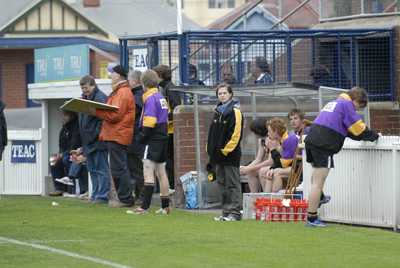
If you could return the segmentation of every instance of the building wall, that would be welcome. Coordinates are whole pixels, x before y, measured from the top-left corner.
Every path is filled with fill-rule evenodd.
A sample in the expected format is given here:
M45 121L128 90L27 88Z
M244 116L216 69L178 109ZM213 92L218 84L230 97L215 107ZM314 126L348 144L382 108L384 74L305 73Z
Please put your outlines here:
M183 0L184 2L183 9L183 13L188 17L200 25L205 27L206 26L215 20L225 15L234 9L232 8L209 8L208 5L209 0L195 0L197 1L189 0ZM235 8L245 3L245 0L235 0Z
M2 82L2 100L7 104L7 108L22 108L26 107L27 92L26 87L26 64L33 64L33 50L19 50L7 49L5 50L0 50L0 59L1 71L0 75Z
M7 49L5 50L0 50L0 73L2 94L1 99L7 104L7 108L23 108L27 107L26 65L34 63L34 49L22 50L17 50ZM107 64L109 62L115 61L101 54L91 51L90 55L91 73L96 78L107 78L104 71ZM111 55L117 59L118 59L118 55Z
M96 78L101 78L105 79L109 77L108 76L106 69L108 63L111 62L118 62L119 60L119 55L113 54L108 54L114 58L107 57L104 55L91 51L90 53L91 75L92 75Z

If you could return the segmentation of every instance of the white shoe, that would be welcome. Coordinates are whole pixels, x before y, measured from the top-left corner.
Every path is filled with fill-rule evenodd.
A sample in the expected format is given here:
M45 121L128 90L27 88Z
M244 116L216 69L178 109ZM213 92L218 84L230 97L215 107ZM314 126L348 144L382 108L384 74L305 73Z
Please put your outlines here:
M162 208L158 209L155 213L157 214L161 214L166 215L170 214L170 208L168 207L164 208Z
M74 185L73 180L66 176L67 177L59 178L55 179L55 181L56 181L63 184L68 185L72 185L70 186Z
M169 189L168 192L169 195L173 195L175 193L175 189Z
M89 197L89 193L87 192L84 193L79 195L79 199L83 200L87 200Z
M78 196L76 194L72 194L65 192L63 193L63 197L75 198Z

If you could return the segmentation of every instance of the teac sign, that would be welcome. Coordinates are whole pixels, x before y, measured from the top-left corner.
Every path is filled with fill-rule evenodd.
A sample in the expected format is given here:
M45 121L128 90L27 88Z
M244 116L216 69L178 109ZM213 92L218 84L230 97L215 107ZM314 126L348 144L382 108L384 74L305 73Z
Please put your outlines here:
M35 141L12 141L11 148L11 163L36 163L36 151L37 153Z

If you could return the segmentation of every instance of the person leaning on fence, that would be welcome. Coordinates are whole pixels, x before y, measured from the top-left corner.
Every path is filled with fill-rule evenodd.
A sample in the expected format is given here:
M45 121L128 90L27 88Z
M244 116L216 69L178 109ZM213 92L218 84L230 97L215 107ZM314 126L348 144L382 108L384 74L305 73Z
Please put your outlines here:
M117 111L94 109L90 110L92 114L103 120L99 138L100 141L106 141L110 160L111 175L113 180L119 201L111 199L109 199L109 207L131 207L134 203L134 199L132 195L132 186L128 169L127 154L127 147L132 141L134 128L135 106L135 100L133 96L127 80L127 76L126 72L121 65L109 64L107 68L111 78L112 87L112 91L107 100L107 104L119 107Z
M0 162L2 159L3 152L8 142L7 135L7 125L6 120L4 115L5 103L0 100Z
M156 72L152 70L147 70L142 74L141 79L144 91L143 98L144 103L141 121L141 129L139 135L139 140L145 147L143 162L144 184L143 202L140 207L137 207L133 210L128 210L127 213L142 214L148 213L151 204L155 183L155 177L158 179L160 187L161 208L155 212L159 214L170 214L169 199L169 185L165 165L166 165L168 145L168 133L167 129L168 119L168 105L166 100L158 90L157 86L160 80Z
M179 92L170 90L174 85L171 80L172 76L171 70L169 66L163 65L159 65L153 68L153 69L158 75L161 79L159 86L160 91L167 101L168 105L168 156L166 166L170 186L173 190L175 188L174 175L174 139L173 114L174 108L182 103L181 98Z
M80 134L82 141L82 149L83 153L86 158L87 168L90 174L90 178L92 183L92 190L90 200L94 203L104 203L108 202L108 195L110 188L110 172L109 168L107 147L104 141L99 141L99 136L102 124L102 120L95 116L83 113L79 113L79 122ZM97 86L95 80L91 75L85 75L80 80L80 85L82 92L82 99L103 103L107 101L107 97Z
M240 174L247 176L249 188L252 193L260 192L260 188L265 192L265 180L262 180L259 174L260 169L264 167L272 166L272 160L270 157L269 151L266 147L266 140L268 133L267 124L267 120L262 118L257 118L251 122L250 126L250 130L258 137L257 142L258 146L256 158L249 164L245 166L240 166Z
M191 85L199 85L203 86L205 85L204 82L198 79L198 74L197 67L195 65L191 64L189 64L189 77L188 84Z
M237 83L236 79L234 75L234 71L231 63L228 62L228 63L223 64L221 70L221 76L223 83L225 83L231 85L235 84Z
M283 188L283 180L289 176L293 159L296 155L296 149L298 145L298 138L296 134L292 133L288 133L286 126L283 120L279 118L272 118L268 125L268 138L267 147L269 148L273 162L273 164L265 175L266 177L266 183L265 192L277 192Z
M142 73L137 70L131 70L128 74L128 81L131 88L132 93L135 99L135 120L134 125L135 125L133 134L132 143L128 145L128 166L130 174L132 181L133 189L135 196L135 204L141 204L143 200L143 189L144 185L143 168L143 162L142 162L144 151L144 145L139 142L140 120L141 115L143 107L143 88L141 84L140 77Z
M207 151L211 165L215 166L216 179L222 194L222 204L223 210L221 216L214 219L218 221L236 221L241 219L241 188L239 167L241 156L241 151L240 144L242 136L243 124L243 117L241 112L238 107L238 102L233 99L233 91L230 85L225 84L221 84L217 86L216 92L219 102L215 109L213 119L209 129L207 145Z
M256 57L251 67L251 77L249 82L251 83L258 84L269 84L273 83L273 79L272 78L271 73L268 62L267 61L264 57Z
M324 227L327 225L318 219L317 211L319 204L321 193L323 189L325 181L329 173L329 168L333 168L333 155L339 152L343 146L345 138L349 137L356 140L375 141L380 137L374 130L370 130L362 120L360 115L355 110L366 107L368 100L367 94L365 90L358 87L354 87L347 93L343 93L334 101L330 102L324 106L315 120L305 140L305 144L307 161L313 165L313 170L311 180L311 190L308 198L309 200L308 216L306 226L315 227Z

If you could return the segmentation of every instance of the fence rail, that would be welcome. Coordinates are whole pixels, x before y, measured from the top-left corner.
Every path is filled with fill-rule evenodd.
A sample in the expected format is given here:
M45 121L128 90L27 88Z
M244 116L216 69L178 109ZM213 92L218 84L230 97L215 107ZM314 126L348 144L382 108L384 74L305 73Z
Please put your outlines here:
M400 173L399 161L400 157L400 137L394 137L386 136L379 139L378 143L364 142L359 142L346 139L343 149L339 154L335 155L335 168L331 170L327 179L324 191L327 194L332 195L332 200L326 205L321 208L321 215L323 219L329 221L392 228L396 231L399 227L400 221L400 184L398 181ZM310 190L311 166L304 161L304 186L305 196L307 197Z
M35 129L31 130L8 130L8 144L3 153L3 158L0 164L0 194L5 195L12 195L16 194L21 195L40 195L44 194L44 178L42 162L43 162L42 155L43 155L42 138L43 136L42 129ZM19 154L26 155L27 153L31 154L32 157L34 153L35 161L33 162L16 162L11 159ZM35 146L27 152L27 148L21 148L19 151L14 144L22 141L26 141Z
M125 67L138 68L133 64L138 51L146 54L148 68L160 64L169 65L173 72L173 81L178 85L194 85L203 84L213 86L221 82L243 85L253 84L257 77L256 66L261 67L258 63L262 59L264 72L269 73L273 84L293 82L298 82L321 86L344 88L348 89L354 86L364 87L372 100L382 101L395 99L394 82L393 29L337 29L333 30L319 29L310 30L266 31L207 31L185 32L181 35L171 33L159 35L133 36L122 37L120 41L122 54L121 62Z

